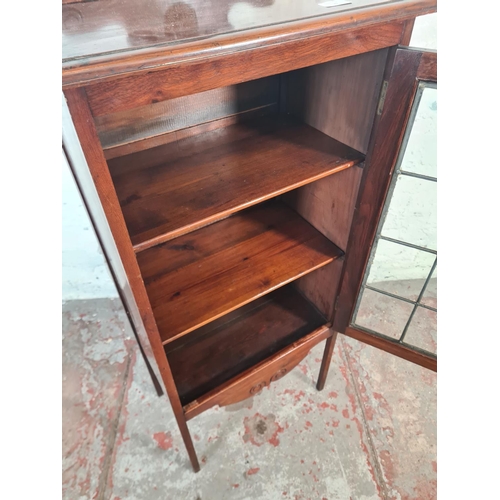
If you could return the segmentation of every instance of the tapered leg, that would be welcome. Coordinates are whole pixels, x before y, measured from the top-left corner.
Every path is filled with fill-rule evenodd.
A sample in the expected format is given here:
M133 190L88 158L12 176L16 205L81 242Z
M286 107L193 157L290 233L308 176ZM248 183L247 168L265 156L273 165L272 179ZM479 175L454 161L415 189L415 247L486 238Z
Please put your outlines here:
M194 472L199 472L200 468L195 449L191 437L184 412L172 374L167 358L166 356L162 363L161 369L166 391L170 401L178 426L191 462Z
M191 462L194 472L199 472L200 468L199 462L197 457L187 424L186 420L183 414L181 415L175 414L176 418L179 428L182 437Z
M317 390L321 391L324 387L326 379L328 373L335 344L338 333L334 331L332 336L327 339L326 342L322 361L319 375L317 383Z

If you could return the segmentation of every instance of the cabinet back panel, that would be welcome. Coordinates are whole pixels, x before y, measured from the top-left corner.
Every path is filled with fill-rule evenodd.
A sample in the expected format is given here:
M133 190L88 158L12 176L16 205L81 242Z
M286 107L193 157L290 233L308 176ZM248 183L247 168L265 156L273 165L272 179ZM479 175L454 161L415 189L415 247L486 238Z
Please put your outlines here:
M332 321L333 319L335 301L337 294L343 267L344 258L342 257L325 266L314 271L296 280L292 285L317 308L328 321Z
M333 61L291 72L287 76L286 108L288 112L296 115L315 128L357 150L366 154L381 88L388 49L383 49Z
M146 139L155 138L170 133L233 116L241 118L243 114L256 110L263 112L277 112L277 105L279 98L279 75L220 88L147 105L96 117L95 121L101 143L106 152L107 159L121 155L120 151L130 152L130 148L134 142L137 151L151 146L151 142L137 143ZM163 142L169 142L167 137ZM224 127L225 122L219 124Z
M291 207L326 237L345 252L348 240L355 207L356 200L363 169L357 165L287 193L282 196L283 201Z
M363 169L357 166L347 169L282 195L282 200L290 206L319 231L345 252L350 232L358 190L362 175ZM295 287L329 320L333 319L334 304L340 279L344 259L340 259L298 280Z

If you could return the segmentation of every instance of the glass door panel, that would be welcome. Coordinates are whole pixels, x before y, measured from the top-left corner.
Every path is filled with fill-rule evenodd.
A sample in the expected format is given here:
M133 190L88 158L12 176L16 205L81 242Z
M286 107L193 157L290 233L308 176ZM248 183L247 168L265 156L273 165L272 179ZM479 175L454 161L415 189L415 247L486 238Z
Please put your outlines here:
M378 336L398 340L401 344L432 355L437 353L437 159L436 150L437 92L435 83L419 82L409 121L378 227L365 274L357 300L351 325Z

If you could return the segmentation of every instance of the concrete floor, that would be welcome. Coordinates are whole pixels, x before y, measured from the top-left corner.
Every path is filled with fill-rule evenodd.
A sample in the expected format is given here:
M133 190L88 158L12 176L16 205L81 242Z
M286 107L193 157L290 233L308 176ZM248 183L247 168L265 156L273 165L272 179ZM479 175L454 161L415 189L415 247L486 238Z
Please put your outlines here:
M167 398L157 397L119 300L100 299L71 301L63 304L63 500L160 500L327 499L331 500L406 499L436 499L436 377L434 373L343 336L339 337L325 388L319 393L314 386L319 369L323 343L314 348L298 368L252 399L224 408L214 408L189 422L202 468L198 474L193 474Z

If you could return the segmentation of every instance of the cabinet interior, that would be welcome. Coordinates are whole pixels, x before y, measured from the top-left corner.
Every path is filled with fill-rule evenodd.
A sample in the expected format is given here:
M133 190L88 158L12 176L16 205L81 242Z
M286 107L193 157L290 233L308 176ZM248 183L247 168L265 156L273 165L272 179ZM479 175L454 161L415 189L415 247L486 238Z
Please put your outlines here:
M182 404L188 404L214 390L322 326L330 327L363 166L381 89L388 48L284 73L96 117L95 123Z

